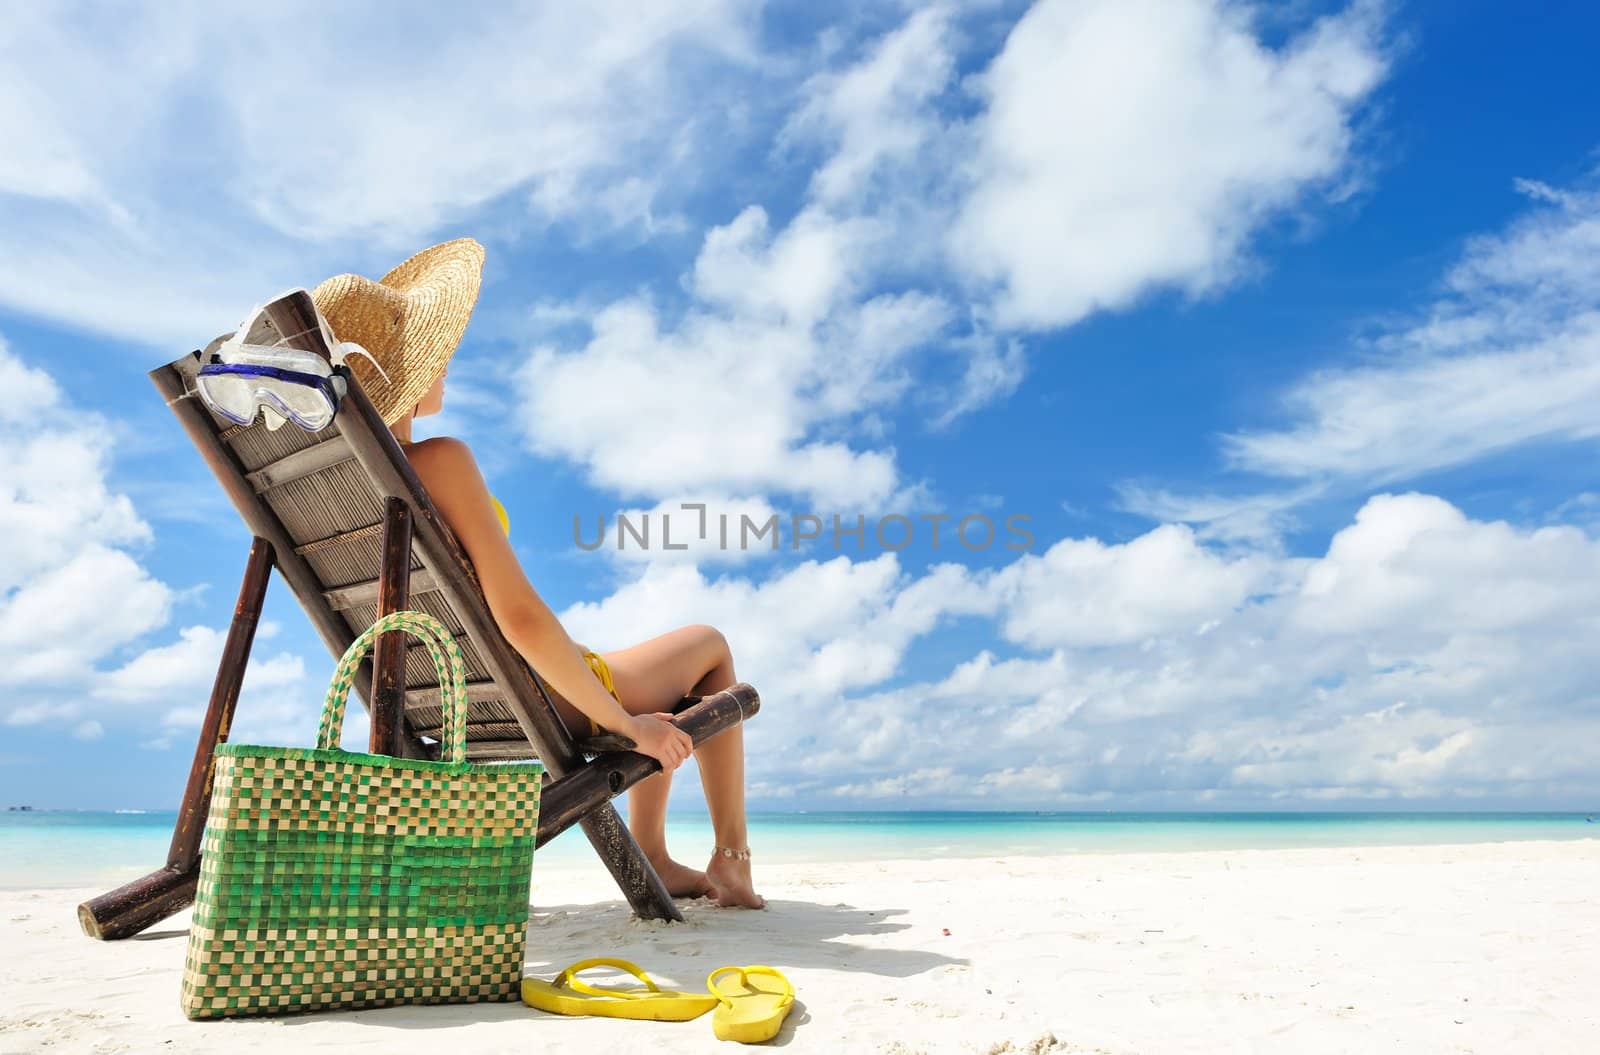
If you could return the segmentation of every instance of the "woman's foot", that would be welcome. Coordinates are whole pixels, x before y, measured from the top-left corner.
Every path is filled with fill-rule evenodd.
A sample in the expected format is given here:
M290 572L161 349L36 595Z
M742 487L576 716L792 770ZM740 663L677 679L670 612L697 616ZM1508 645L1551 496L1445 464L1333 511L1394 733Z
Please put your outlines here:
M662 880L670 894L674 897L696 898L714 894L714 889L707 873L693 869L677 862L668 857L650 858L650 863Z
M763 908L765 904L764 898L753 890L750 864L747 857L742 860L714 851L705 873L714 887L712 895L720 905L756 909Z

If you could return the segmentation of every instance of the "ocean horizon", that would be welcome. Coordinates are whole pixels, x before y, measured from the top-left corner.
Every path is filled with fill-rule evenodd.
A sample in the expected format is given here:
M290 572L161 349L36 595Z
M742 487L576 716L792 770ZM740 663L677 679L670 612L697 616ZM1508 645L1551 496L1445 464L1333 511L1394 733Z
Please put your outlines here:
M1418 845L1600 838L1600 814L1571 811L1498 812L1274 811L1040 811L859 811L753 812L749 815L750 842L765 866L785 863L1060 854ZM55 888L119 884L158 868L164 862L177 811L31 809L0 811L0 889ZM693 863L709 853L712 842L708 819L692 814L668 821L668 846L678 859ZM569 831L537 852L534 868L579 865L594 860L584 837Z

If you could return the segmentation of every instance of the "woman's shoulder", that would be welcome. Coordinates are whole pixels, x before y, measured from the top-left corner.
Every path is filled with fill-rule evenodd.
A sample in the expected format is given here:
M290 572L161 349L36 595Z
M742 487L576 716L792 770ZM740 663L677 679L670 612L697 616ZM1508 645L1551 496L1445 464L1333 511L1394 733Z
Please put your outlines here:
M430 490L439 486L456 486L472 475L476 463L466 442L453 437L439 436L400 446L413 469Z
M462 460L472 460L472 454L467 444L458 438L447 436L439 436L408 444L401 444L402 451L414 465L429 463L458 463Z
M420 452L457 447L465 448L466 444L458 438L447 436L436 436L412 443L400 442L400 447L408 456Z
M458 516L473 503L482 501L481 495L487 492L486 484L466 443L454 437L433 437L416 443L402 445L402 449L425 490L459 534L453 515Z

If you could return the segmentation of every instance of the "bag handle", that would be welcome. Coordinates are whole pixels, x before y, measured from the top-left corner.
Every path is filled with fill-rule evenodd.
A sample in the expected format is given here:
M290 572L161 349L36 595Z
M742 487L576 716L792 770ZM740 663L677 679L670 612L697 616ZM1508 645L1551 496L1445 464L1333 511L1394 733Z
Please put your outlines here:
M443 714L442 760L459 763L466 761L467 688L464 660L459 646L445 626L426 612L408 609L385 614L352 642L338 662L323 705L316 746L322 750L336 749L339 745L348 693L364 656L383 632L398 629L421 639L428 648L438 676Z

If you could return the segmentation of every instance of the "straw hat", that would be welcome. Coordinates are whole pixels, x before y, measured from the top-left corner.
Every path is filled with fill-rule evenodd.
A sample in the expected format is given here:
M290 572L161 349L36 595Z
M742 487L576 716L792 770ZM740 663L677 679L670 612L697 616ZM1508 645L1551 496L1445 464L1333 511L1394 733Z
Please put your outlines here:
M375 282L356 274L341 274L321 282L311 294L339 341L353 341L367 350L388 375L388 382L365 358L353 357L345 360L386 425L392 425L412 409L442 373L464 334L479 292L485 249L471 237L441 243L415 254Z

